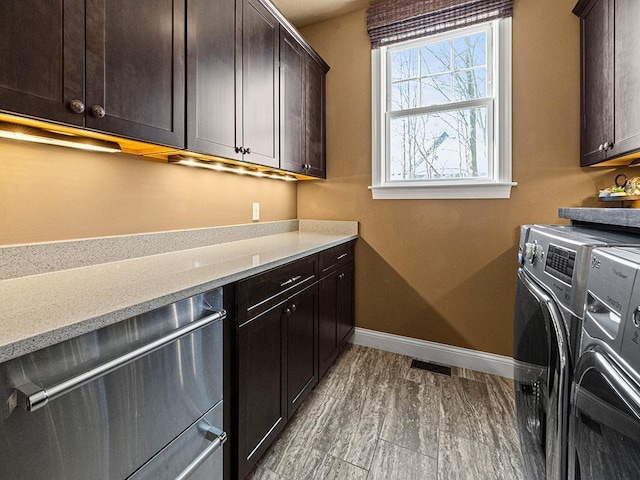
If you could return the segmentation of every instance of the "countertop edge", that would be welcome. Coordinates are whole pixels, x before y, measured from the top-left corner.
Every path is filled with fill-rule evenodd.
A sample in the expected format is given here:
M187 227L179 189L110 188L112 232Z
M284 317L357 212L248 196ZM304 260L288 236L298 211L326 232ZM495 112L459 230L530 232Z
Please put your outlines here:
M592 224L614 226L640 229L640 209L626 208L559 208L557 217L566 219L583 224L586 223Z

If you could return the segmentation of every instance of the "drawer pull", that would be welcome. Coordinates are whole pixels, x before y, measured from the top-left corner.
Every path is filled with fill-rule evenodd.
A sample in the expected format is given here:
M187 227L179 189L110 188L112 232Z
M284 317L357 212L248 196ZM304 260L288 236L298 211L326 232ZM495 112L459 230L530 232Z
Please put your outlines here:
M294 283L302 278L302 276L295 276L287 280L282 283L280 283L280 286L283 287L290 285Z
M190 477L197 468L202 464L217 450L227 441L227 433L203 422L203 425L199 425L199 429L203 432L206 439L213 442L208 446L187 466L183 472L176 477L176 480L185 480Z
M337 260L340 260L348 256L348 253L346 252L336 257Z

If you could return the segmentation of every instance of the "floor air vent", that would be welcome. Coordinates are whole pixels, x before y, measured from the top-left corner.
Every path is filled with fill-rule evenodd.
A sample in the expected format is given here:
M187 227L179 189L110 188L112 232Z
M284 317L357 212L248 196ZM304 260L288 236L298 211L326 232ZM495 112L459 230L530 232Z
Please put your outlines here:
M436 364L415 359L413 359L411 364L411 368L416 368L448 376L451 376L451 367Z

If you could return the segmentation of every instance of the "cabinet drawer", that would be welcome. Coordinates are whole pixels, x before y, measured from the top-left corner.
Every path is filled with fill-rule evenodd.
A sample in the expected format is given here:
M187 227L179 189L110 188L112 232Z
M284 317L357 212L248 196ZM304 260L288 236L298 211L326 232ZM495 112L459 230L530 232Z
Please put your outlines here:
M338 267L354 260L354 248L355 242L352 241L329 249L319 253L319 263L321 275L323 275Z
M316 280L317 270L317 256L313 255L249 278L238 283L238 320L240 324L253 317L263 312L285 297L294 294L302 288L312 284Z

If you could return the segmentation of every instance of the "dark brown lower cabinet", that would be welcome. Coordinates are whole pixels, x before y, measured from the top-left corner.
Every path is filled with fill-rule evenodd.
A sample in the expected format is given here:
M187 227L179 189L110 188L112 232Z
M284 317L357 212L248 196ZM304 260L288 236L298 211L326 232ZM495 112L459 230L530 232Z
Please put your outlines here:
M318 334L319 340L319 374L321 379L337 357L344 344L354 329L353 300L353 281L354 263L350 262L319 281L319 294L320 298L319 309L319 330Z
M237 285L237 324L233 341L235 348L235 365L231 368L232 381L235 385L235 433L236 439L232 441L236 448L232 462L236 465L237 478L244 479L306 398L335 359L354 329L353 302L353 282L354 278L353 243L347 243L241 281ZM324 278L318 283L318 271L323 271Z
M318 382L317 316L318 287L317 283L310 287L290 298L287 307L287 389L288 398L287 419L291 417Z
M244 478L285 425L287 418L287 374L286 370L287 346L286 336L287 318L285 312L285 301L252 319L237 328L237 390L238 414L237 432L238 478Z

